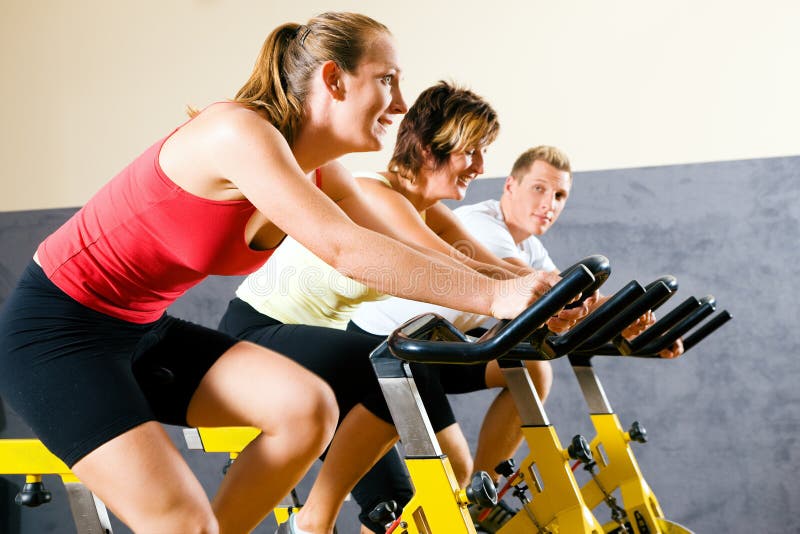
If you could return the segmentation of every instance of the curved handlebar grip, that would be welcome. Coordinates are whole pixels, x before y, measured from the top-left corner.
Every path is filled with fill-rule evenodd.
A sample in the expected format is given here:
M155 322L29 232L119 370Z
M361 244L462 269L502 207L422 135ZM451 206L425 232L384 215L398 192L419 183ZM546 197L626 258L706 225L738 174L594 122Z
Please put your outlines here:
M560 273L562 277L567 276L577 268L582 266L588 269L595 278L595 282L581 292L581 297L563 307L566 309L572 309L581 306L585 300L594 294L609 277L611 269L607 257L600 255L592 255L569 267ZM544 325L530 335L529 343L520 344L513 349L513 357L524 359L553 359L563 355L566 351L556 352L550 341L554 339L554 334L549 330L548 325ZM491 336L503 324L495 324L485 335ZM574 335L569 338L575 341L584 339ZM581 332L586 331L582 328ZM588 336L587 332L584 337Z
M698 301L695 297L690 297L631 342L629 346L637 348L636 352L625 351L617 344L607 343L599 347L587 348L580 348L569 355L572 362L574 358L581 365L593 356L628 356L644 358L660 358L660 352L670 346L678 339L700 323L713 312L717 301L710 295ZM730 320L732 316L727 310L723 310L703 324L683 340L683 348L685 353ZM647 343L640 343L646 338ZM511 353L516 354L517 350Z
M620 334L623 330L652 308L655 303L662 302L671 296L671 292L668 286L659 280L658 282L650 285L648 290L632 304L610 321L603 326L588 339L584 342L583 346L590 349L601 346Z
M407 361L427 363L459 363L470 364L486 362L501 356L510 350L520 341L545 322L595 281L594 277L586 267L580 266L570 273L517 317L501 327L491 336L485 336L475 343L466 343L459 341L414 339L423 333L431 331L431 322L426 322L418 327L412 328L419 317L408 322L392 333L387 340L389 350L397 357Z
M645 346L662 335L692 312L702 306L696 297L691 296L684 301L647 329L638 336L629 342L629 346L632 353L638 352Z
M583 301L595 293L609 277L611 269L608 259L604 256L600 255L592 255L569 267L560 273L563 278L582 265L588 269L596 280L588 287L584 289L580 297L576 302L567 304L564 308L574 308L582 305Z
M670 291L663 299L655 303L650 309L654 311L667 301L671 296L677 292L678 288L678 281L673 275L665 275L652 282L645 287L646 290L650 290L654 286L659 283L663 283Z
M706 337L728 321L732 319L732 315L727 310L723 310L706 323L703 325L690 335L683 340L684 352L689 350Z
M654 355L669 347L682 336L697 325L704 319L713 313L715 309L716 302L713 296L710 295L699 300L700 306L685 317L661 337L649 343L634 353L639 356L646 355Z

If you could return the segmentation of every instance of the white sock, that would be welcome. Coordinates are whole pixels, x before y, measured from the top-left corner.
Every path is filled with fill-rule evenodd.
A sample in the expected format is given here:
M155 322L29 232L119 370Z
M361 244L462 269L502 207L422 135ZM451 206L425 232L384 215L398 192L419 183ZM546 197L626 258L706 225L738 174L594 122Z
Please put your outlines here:
M299 528L296 523L296 514L291 514L288 520L290 524L292 534L313 534L313 533Z

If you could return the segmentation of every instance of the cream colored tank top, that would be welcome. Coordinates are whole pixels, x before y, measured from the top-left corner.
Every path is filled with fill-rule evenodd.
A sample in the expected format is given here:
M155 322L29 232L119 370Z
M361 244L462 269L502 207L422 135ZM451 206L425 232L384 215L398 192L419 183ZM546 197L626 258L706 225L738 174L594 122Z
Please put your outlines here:
M287 324L301 324L344 329L356 308L363 302L385 299L387 296L339 273L288 235L265 264L257 271L249 275L236 291L236 296L261 313ZM391 187L390 182L380 174L363 172L354 175L358 178L369 178L378 180Z

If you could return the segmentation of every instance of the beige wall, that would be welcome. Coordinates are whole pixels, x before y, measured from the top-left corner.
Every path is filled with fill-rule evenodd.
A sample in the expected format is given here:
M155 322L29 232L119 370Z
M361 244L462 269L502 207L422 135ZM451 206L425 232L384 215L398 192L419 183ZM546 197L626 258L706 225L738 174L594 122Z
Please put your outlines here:
M327 9L363 11L388 24L399 40L405 76L404 89L409 102L428 85L442 78L464 82L491 100L500 113L503 130L487 159L486 176L504 175L519 151L536 143L558 144L570 152L578 170L641 166L800 154L800 76L796 65L800 43L800 3L789 1L736 2L683 0L656 3L641 0L544 2L407 0L403 2L206 0L2 0L0 7L0 151L3 190L0 211L77 206L133 157L184 119L184 104L199 105L232 96L247 76L262 40L275 25L288 20L300 21ZM386 152L349 156L345 163L354 168L382 168L388 156Z

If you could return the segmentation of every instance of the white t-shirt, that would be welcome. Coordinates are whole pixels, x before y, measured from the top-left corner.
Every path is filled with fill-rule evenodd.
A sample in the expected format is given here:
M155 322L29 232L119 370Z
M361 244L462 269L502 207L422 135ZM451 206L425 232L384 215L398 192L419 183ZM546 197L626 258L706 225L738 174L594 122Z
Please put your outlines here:
M454 212L470 233L494 254L501 258L517 258L536 270L553 271L556 267L545 248L535 236L531 236L516 245L504 221L499 200L491 199L476 204L459 207ZM407 320L418 315L430 312L437 313L451 322L462 331L467 331L491 321L490 317L455 310L440 306L394 297L375 302L363 302L357 309L351 319L357 326L368 332L378 335L388 335Z

